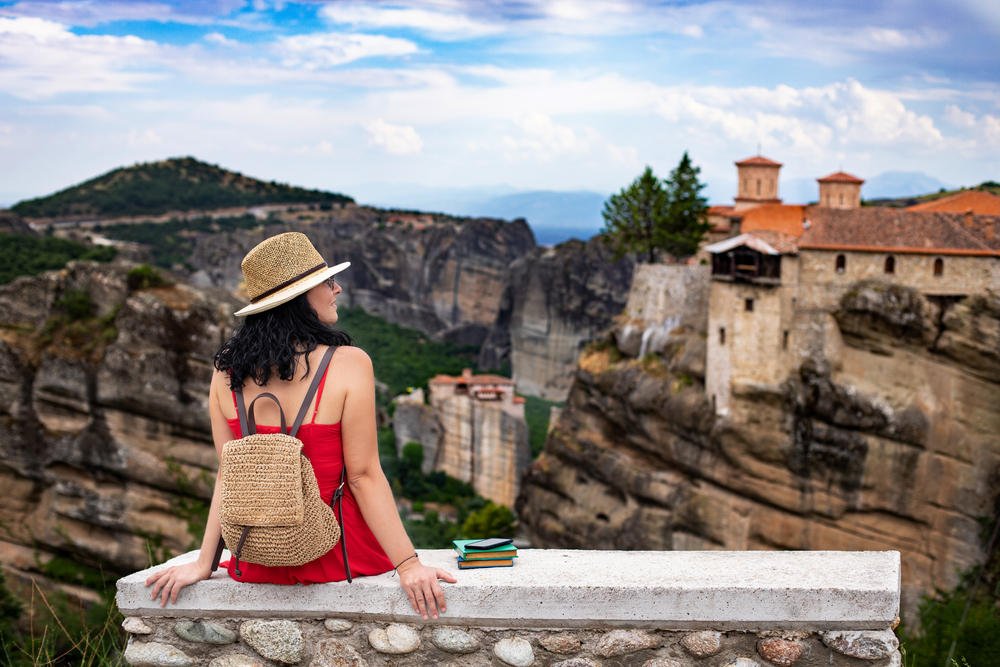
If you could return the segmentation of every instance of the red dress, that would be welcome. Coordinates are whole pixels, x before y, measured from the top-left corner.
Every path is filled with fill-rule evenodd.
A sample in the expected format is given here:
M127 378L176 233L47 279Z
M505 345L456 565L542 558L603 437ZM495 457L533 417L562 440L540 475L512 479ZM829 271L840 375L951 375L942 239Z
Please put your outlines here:
M304 444L303 453L309 458L315 472L323 502L329 504L339 483L344 462L340 424L320 424L315 422L326 378L325 373L317 390L316 405L311 422L302 424L297 436ZM244 561L240 562L241 577L236 577L234 560L224 562L219 565L225 567L233 579L250 583L301 584L321 583L346 580L346 576L340 543L320 558L299 566L269 567ZM375 575L392 570L393 566L365 521L349 487L345 485L343 500L343 519L341 527L345 536L352 576ZM231 419L227 422L236 439L242 437L239 420ZM257 430L262 433L277 433L281 427L258 425Z

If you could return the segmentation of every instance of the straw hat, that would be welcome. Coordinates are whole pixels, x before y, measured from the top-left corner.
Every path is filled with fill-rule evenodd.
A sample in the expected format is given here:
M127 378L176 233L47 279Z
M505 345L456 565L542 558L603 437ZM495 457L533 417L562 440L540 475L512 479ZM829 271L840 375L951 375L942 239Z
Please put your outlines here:
M330 268L303 233L284 233L264 240L247 254L241 265L251 304L235 313L238 317L265 311L288 301L316 286L350 266L350 262L344 262Z

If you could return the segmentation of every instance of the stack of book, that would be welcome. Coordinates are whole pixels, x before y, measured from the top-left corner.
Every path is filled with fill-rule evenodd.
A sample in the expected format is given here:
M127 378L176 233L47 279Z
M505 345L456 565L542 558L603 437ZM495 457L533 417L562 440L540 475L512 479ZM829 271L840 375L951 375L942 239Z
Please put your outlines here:
M502 567L512 567L517 554L517 549L512 543L486 550L465 549L466 545L480 540L457 540L453 542L454 548L458 554L458 568L461 570L479 568Z

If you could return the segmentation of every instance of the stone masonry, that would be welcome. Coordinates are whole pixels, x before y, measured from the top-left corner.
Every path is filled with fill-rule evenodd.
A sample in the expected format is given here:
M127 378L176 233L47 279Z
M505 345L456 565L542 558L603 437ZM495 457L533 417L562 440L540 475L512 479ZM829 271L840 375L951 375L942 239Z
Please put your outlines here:
M320 667L448 664L457 667L596 667L694 667L700 665L839 667L861 664L883 667L900 665L898 643L892 631L898 610L900 561L897 552L780 552L710 553L523 550L514 569L458 572L459 583L444 586L450 610L437 621L422 622L411 610L397 581L388 574L308 587L241 584L220 573L181 592L177 606L162 608L150 601L143 582L152 569L119 580L118 600L130 638L124 657L132 665L150 667L217 667L298 665ZM442 550L422 552L425 563L454 570L454 552ZM166 565L197 558L194 551Z

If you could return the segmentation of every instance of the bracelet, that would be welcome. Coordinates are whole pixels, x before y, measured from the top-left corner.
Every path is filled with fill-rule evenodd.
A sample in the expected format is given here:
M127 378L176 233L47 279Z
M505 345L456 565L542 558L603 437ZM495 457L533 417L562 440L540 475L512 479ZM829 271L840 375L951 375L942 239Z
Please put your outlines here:
M398 567L409 560L413 559L418 557L418 554L415 552L412 556L408 557L399 563L398 565L394 566L394 573L393 577L397 573Z

